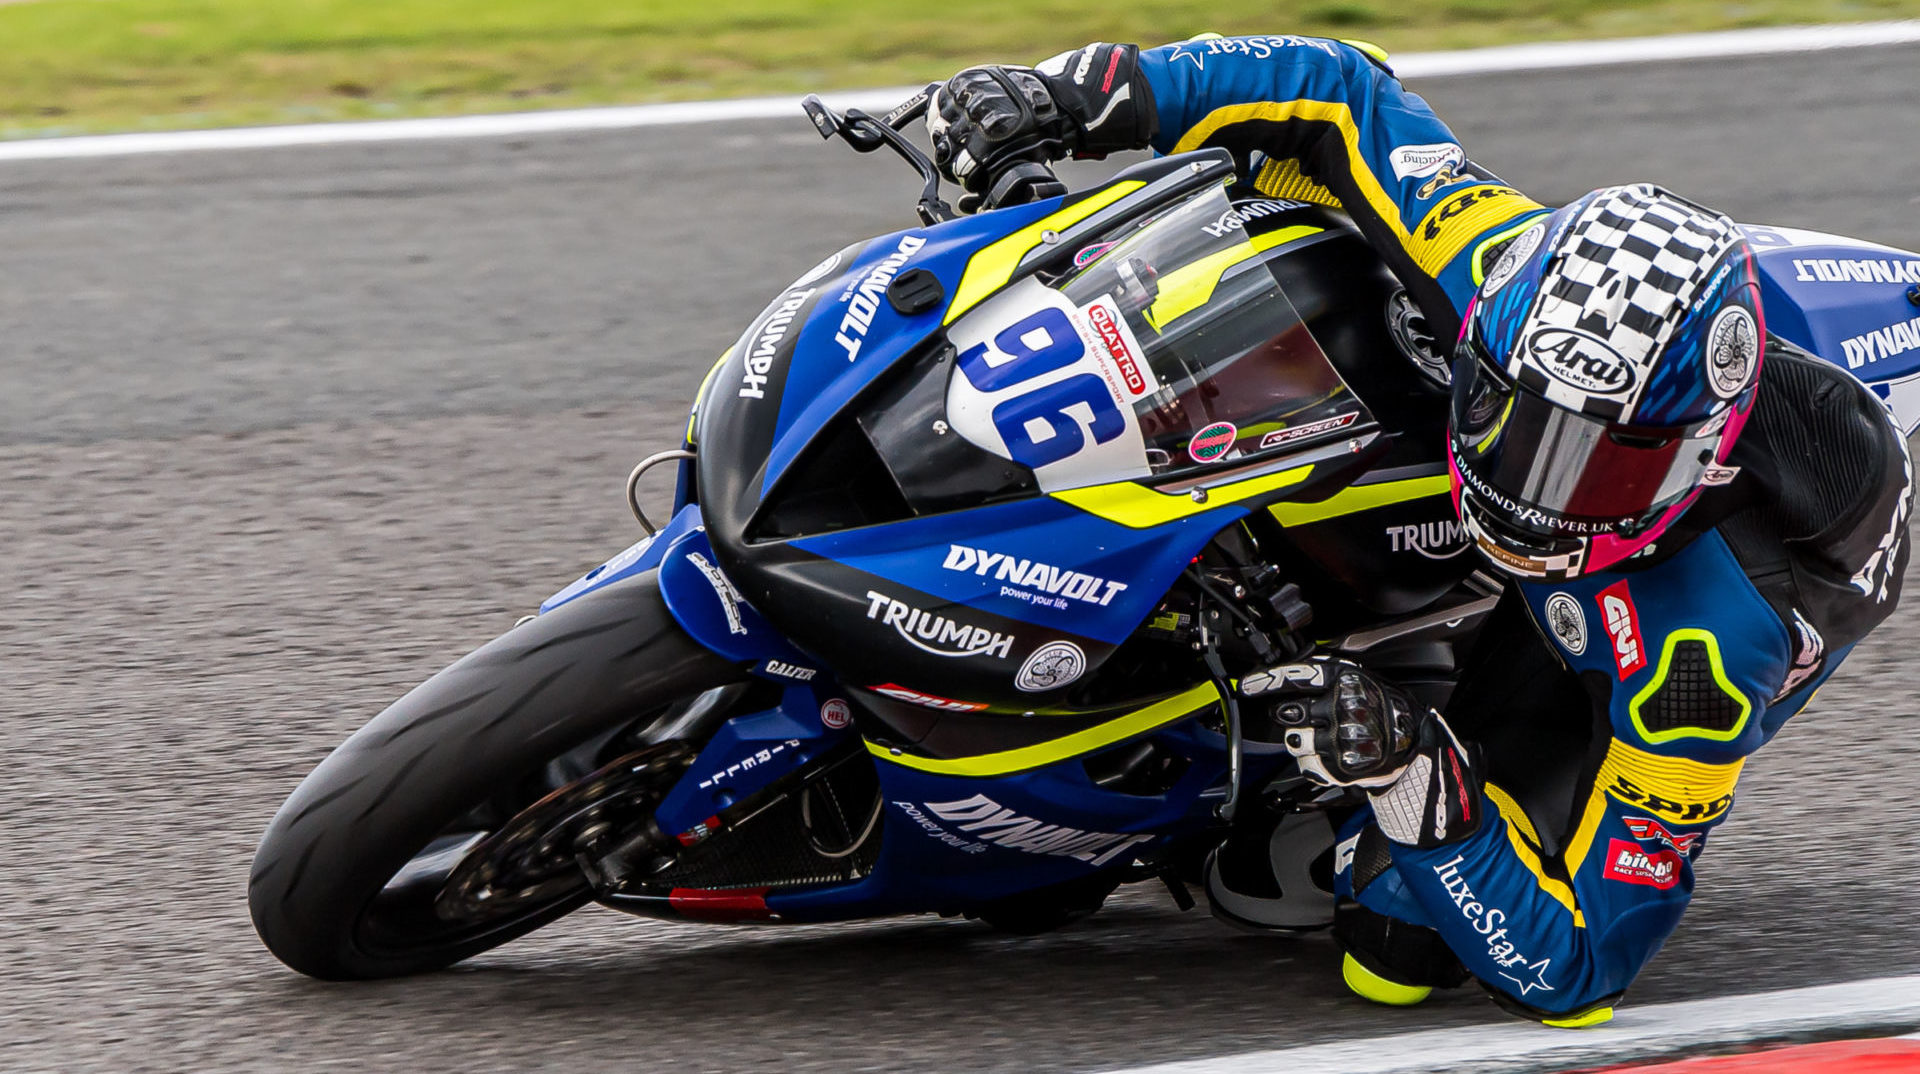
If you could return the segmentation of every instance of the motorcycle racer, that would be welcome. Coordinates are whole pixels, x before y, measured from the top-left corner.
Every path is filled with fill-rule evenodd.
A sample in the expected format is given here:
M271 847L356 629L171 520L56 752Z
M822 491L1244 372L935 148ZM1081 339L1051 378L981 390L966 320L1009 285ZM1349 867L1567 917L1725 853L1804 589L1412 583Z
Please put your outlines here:
M1730 812L1741 768L1895 606L1906 559L1912 469L1905 442L1876 396L1839 368L1766 334L1752 250L1730 219L1647 184L1599 190L1553 211L1471 162L1450 131L1368 45L1272 35L1196 40L1147 50L1098 42L1029 67L970 67L936 90L927 122L940 165L977 197L1012 163L1150 147L1163 153L1224 146L1262 194L1341 207L1401 279L1439 340L1455 339L1447 458L1460 523L1508 586L1442 717L1354 663L1322 660L1280 677L1311 717L1286 740L1310 779L1363 790L1371 803L1344 826L1335 856L1345 980L1364 997L1401 1005L1474 977L1506 1009L1561 1027L1601 1022L1685 912L1705 841Z

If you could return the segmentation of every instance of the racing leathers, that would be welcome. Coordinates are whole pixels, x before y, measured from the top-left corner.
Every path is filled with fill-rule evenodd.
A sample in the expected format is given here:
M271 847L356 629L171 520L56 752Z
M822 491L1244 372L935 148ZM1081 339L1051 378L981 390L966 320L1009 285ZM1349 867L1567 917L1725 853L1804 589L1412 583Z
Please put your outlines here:
M1583 1024L1618 997L1673 931L1692 895L1695 864L1713 830L1729 816L1744 761L1808 702L1857 641L1893 611L1905 562L1912 471L1904 439L1877 398L1841 369L1771 338L1763 362L1756 410L1731 459L1736 472L1704 494L1669 534L1617 569L1567 582L1512 581L1445 712L1462 738L1488 744L1486 771L1459 789L1476 821L1439 840L1395 841L1364 811L1343 831L1336 859L1338 891L1389 921L1436 931L1459 962L1509 1009L1559 1024ZM1151 147L1167 153L1217 146L1231 150L1262 193L1344 208L1423 308L1436 338L1451 339L1499 251L1548 210L1468 160L1451 131L1372 54L1341 42L1290 36L1201 39L1137 52L1103 44L1040 64L1040 74L1080 84L1082 128L1154 129Z

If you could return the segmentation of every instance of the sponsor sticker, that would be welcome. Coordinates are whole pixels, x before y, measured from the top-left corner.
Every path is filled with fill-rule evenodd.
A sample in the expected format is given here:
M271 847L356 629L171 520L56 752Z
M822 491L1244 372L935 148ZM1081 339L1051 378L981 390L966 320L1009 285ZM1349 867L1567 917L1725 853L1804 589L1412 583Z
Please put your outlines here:
M1609 879L1666 890L1673 888L1679 881L1682 858L1672 850L1648 851L1634 842L1618 839L1610 839L1604 875Z
M1391 552L1411 551L1429 560L1444 560L1456 557L1472 546L1465 529L1460 522L1452 519L1386 527Z
M846 728L852 722L852 712L849 704L844 699L834 698L822 703L820 710L820 719L823 726L829 729L838 730Z
M1571 655L1583 655L1587 645L1587 628L1584 614L1577 600L1567 592L1556 592L1549 596L1544 606L1546 620L1550 631L1562 647Z
M1485 278L1480 293L1482 297L1490 297L1495 294L1520 273L1538 250L1545 235L1546 226L1544 221L1533 226L1514 239Z
M1272 431L1263 436L1258 446L1262 450L1317 436L1344 428L1354 423L1360 413L1355 411L1318 420L1294 427Z
M1710 325L1707 333L1706 350L1710 384L1716 395L1724 399L1731 399L1747 386L1757 365L1759 353L1758 335L1753 315L1746 308L1735 305L1722 310Z
M899 636L913 646L932 655L954 658L986 657L1007 660L1014 639L1012 635L965 623L949 617L933 614L886 594L869 590L866 595L869 602L867 618L892 627Z
M1307 203L1281 199L1256 199L1238 203L1223 213L1214 223L1202 226L1202 231L1214 238L1222 238L1233 232L1244 230L1247 222L1275 214L1305 207Z
M1068 609L1072 600L1098 606L1108 606L1116 595L1128 589L1128 584L1030 559L1022 558L978 547L952 544L941 565L943 569L1003 582L999 595L1046 607Z
M1396 180L1431 177L1450 165L1458 165L1465 162L1464 150L1457 144L1450 143L1402 146L1394 149L1388 158Z
M1616 772L1606 787L1606 792L1617 800L1647 811L1659 814L1670 821L1688 824L1702 824L1722 816L1733 805L1734 797L1730 792L1705 801L1697 797L1682 802L1677 791L1669 791L1674 797L1646 788L1630 776Z
M857 360L864 338L880 308L888 286L910 258L925 245L925 237L908 234L900 240L895 250L873 267L854 285L841 295L840 301L847 307L836 332L835 341L845 350L849 363Z
M1043 645L1034 651L1023 664L1015 679L1016 688L1024 692L1044 692L1064 687L1078 680L1086 672L1087 656L1079 646L1069 641L1057 640Z
M767 674L800 682L809 682L815 677L818 669L792 664L776 659L769 659L761 669Z
M1142 370L1141 352L1122 316L1116 303L1110 295L1103 295L1082 310L1102 346L1113 364L1125 389L1125 393L1116 393L1122 402L1128 402L1148 392L1148 382Z
M1226 455L1233 445L1237 437L1237 427L1231 423L1221 422L1207 426L1194 435L1188 445L1189 454L1196 462L1209 463L1218 461Z
M1073 260L1073 266L1078 267L1083 267L1091 263L1118 243L1110 241L1094 244L1083 248L1077 252Z
M1133 847L1154 840L1153 834L1128 834L1087 831L1045 822L1016 812L983 795L975 795L963 800L924 803L924 812L952 826L953 833L969 836L981 842L1027 853L1071 858L1095 867L1108 864Z
M1656 842L1682 854L1691 854L1701 839L1701 833L1674 833L1658 820L1652 818L1627 816L1621 819L1635 839L1647 842Z
M1706 486L1713 487L1728 485L1736 478L1740 471L1740 467L1732 467L1716 465L1708 465L1702 473L1701 483Z
M920 706L944 711L959 712L975 712L988 708L986 703L963 701L930 694L892 683L869 686L875 693Z
M740 398L763 399L773 363L777 356L797 314L814 292L812 287L789 292L776 304L766 320L753 335L753 341L744 354L742 381L737 393Z
M1619 395L1630 391L1637 383L1637 374L1632 363L1601 339L1577 329L1547 327L1536 330L1525 340L1524 351L1549 375L1562 382L1585 391L1603 395Z
M1431 867L1433 873L1443 886L1469 928L1485 943L1485 956L1499 967L1498 976L1513 983L1523 999L1535 990L1549 992L1555 990L1546 978L1552 958L1534 961L1518 948L1505 925L1510 916L1504 909L1490 905L1472 890L1460 870L1465 858L1457 855L1446 862Z
M1637 612L1630 593L1628 580L1623 579L1599 591L1595 598L1599 608L1603 624L1611 640L1613 656L1617 664L1619 680L1624 682L1635 672L1646 666L1645 648L1637 618Z
M1794 259L1792 263L1796 274L1795 279L1801 282L1847 282L1920 285L1920 260L1864 259Z
M1849 369L1857 369L1869 364L1893 358L1920 349L1920 316L1915 318L1842 341L1843 354Z
M721 605L731 634L744 635L748 633L740 611L740 604L743 598L717 566L711 563L700 553L688 553L686 558L708 581Z

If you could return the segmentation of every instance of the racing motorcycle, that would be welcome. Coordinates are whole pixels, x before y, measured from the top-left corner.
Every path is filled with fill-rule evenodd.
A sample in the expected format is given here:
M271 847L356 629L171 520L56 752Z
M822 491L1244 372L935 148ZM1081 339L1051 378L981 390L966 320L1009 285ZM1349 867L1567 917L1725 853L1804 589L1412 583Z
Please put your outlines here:
M413 690L344 742L299 785L268 826L250 877L250 913L262 940L288 966L323 979L377 978L440 968L528 933L591 901L641 916L717 922L821 922L913 913L963 914L1018 933L1049 929L1091 912L1121 883L1162 881L1184 909L1198 884L1218 916L1264 929L1314 930L1330 923L1334 824L1349 803L1304 781L1281 743L1304 711L1269 700L1276 667L1319 653L1352 658L1444 707L1469 648L1504 608L1453 516L1443 450L1447 365L1413 305L1346 218L1328 207L1262 195L1219 149L1153 159L1071 194L1042 163L1016 163L995 179L980 213L960 216L941 200L937 169L900 131L925 113L925 93L882 117L805 102L818 132L866 152L889 147L920 171L919 226L846 246L781 290L705 377L681 444L636 466L627 493L647 536L545 600L538 612ZM1753 227L1772 333L1844 363L1889 401L1910 433L1920 416L1920 256L1816 233ZM672 516L656 529L637 504L639 477L654 464L678 468ZM1519 770L1501 781L1526 803L1527 781Z

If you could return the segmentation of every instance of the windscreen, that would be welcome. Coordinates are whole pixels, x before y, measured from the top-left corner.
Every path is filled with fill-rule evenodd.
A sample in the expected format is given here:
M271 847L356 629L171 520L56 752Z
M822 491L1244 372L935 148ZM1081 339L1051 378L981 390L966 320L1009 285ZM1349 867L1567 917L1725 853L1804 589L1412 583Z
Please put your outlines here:
M1081 250L1074 271L1051 288L1029 279L1003 291L961 320L949 334L959 353L946 401L954 429L974 444L1033 468L1041 488L1049 491L1111 481L1184 475L1281 455L1372 422L1363 405L1336 372L1267 266L1281 248L1322 233L1318 226L1280 224L1249 235L1247 219L1218 186L1162 214L1122 240Z

